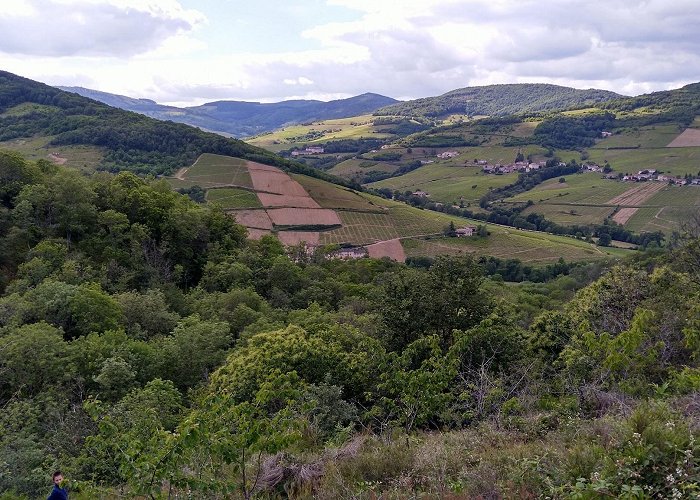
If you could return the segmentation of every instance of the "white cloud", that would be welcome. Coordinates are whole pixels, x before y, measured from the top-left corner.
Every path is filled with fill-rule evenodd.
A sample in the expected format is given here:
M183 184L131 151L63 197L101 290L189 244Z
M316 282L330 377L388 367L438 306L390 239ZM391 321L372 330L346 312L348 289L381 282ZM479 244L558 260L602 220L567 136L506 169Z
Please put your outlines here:
M0 6L0 53L61 57L76 56L103 56L126 57L154 50L169 38L190 32L206 18L197 11L183 9L178 2L171 0L146 1L126 0L13 0Z
M176 0L141 1L133 0L7 0L0 5L0 67L51 83L88 85L102 90L173 103L199 103L214 99L277 100L293 97L349 96L369 91L400 98L428 96L470 85L517 82L547 82L584 88L597 87L631 94L674 87L700 79L700 4L697 0L413 0L328 0L327 4L355 10L359 20L321 24L297 34L318 48L294 52L281 49L276 53L224 52L207 38L205 31L230 30L229 21L186 9ZM260 37L268 37L263 11L260 21ZM231 19L235 19L236 2L231 2ZM207 21L207 30L194 30Z

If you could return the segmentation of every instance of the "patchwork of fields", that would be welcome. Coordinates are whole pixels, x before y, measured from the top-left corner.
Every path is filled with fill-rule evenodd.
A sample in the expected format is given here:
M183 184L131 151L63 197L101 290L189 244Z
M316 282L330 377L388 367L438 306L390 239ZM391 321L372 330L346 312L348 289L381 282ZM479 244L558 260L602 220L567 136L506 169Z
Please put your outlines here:
M207 202L219 204L248 229L250 238L259 238L267 234L274 234L286 245L305 243L312 246L334 244L367 247L369 255L376 257L386 256L401 261L407 256L428 255L466 251L479 255L495 255L543 264L562 256L571 260L590 260L613 257L621 252L617 249L603 249L576 239L486 225L492 235L479 238L443 238L443 231L451 222L457 227L479 222L416 208L397 202L358 192L308 176L286 173L276 168L231 158L203 155L193 166L178 172L178 178L168 179L175 185L179 183L205 184Z
M584 173L565 176L566 182L560 183L558 179L551 179L526 192L504 201L522 203L531 200L534 204L526 209L522 214L540 213L550 220L562 225L599 224L609 217L635 232L648 232L661 231L668 234L678 229L680 224L695 210L700 210L700 186L678 186L657 182L632 183L606 179L596 173Z

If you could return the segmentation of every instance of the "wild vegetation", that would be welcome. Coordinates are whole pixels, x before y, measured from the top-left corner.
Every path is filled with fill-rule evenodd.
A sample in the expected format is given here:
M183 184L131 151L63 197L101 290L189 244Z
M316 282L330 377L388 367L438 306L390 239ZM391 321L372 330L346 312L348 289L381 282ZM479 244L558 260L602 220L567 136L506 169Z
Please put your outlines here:
M246 241L245 230L214 205L201 205L171 190L165 181L142 179L131 173L85 175L44 161L28 162L15 153L0 153L0 287L0 493L5 498L41 497L52 469L63 469L73 498L125 497L268 498L486 497L529 498L694 498L700 491L700 308L700 226L692 226L671 251L648 253L611 267L603 263L572 266L559 261L538 277L545 283L504 284L503 279L521 280L526 271L504 261L443 256L409 267L383 259L335 260L297 248L288 253L274 237Z
M376 111L375 115L394 115L426 117L444 117L445 115L456 114L471 116L501 116L564 109L574 107L584 107L618 98L620 94L599 90L582 90L547 84L505 84L476 87L470 87L454 90L440 96L424 98L390 105Z

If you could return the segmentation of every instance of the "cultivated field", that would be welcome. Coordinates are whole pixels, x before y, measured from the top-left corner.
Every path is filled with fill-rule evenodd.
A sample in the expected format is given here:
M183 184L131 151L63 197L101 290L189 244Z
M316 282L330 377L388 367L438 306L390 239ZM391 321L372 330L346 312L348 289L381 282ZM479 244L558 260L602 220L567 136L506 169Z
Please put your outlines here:
M246 161L241 159L225 156L205 153L201 155L192 166L180 170L175 176L179 180L191 182L204 188L219 186L238 186L252 188L253 186Z
M349 189L314 178L298 174L292 174L292 178L297 181L314 200L322 207L343 210L372 211L379 211L379 207L361 196L357 193Z
M672 141L666 146L672 148L685 147L700 147L700 129L689 128L685 130Z
M310 197L308 196L292 196L277 194L258 192L257 196L262 204L262 206L269 207L286 207L309 208L320 208L319 204Z
M575 225L598 224L602 223L606 217L610 216L615 209L612 207L604 207L579 205L539 203L525 209L522 213L525 217L531 213L538 213L543 215L549 220L561 225Z
M251 144L276 152L308 144L326 142L330 140L366 138L388 138L393 136L389 134L379 133L372 124L374 118L371 114L354 117L321 121L306 125L294 125L266 134L264 134L245 140Z
M236 222L249 228L272 230L273 226L271 218L268 215L265 210L259 209L257 210L239 210L231 213L235 218Z
M469 253L477 255L492 255L503 259L516 258L526 263L543 265L557 261L561 257L568 261L593 260L623 256L629 254L630 250L611 248L602 248L571 238L550 236L545 234L495 226L489 226L491 235L486 238L462 238L408 239L402 241L407 256L434 256L444 254L456 255L462 253Z
M405 262L406 257L404 249L399 239L391 239L393 240L384 241L369 245L367 247L369 257L374 258L380 258L387 257L399 262Z
M630 184L602 178L600 173L579 173L565 176L566 183L559 183L558 178L549 179L531 190L507 199L507 201L525 202L531 200L536 203L541 202L549 202L559 204L579 204L602 205L612 198L630 189Z
M383 161L375 161L359 159L349 159L338 164L329 170L329 173L345 178L350 179L363 175L373 171L387 173L393 173L400 167L395 164Z
M607 150L596 147L588 150L590 160L602 165L607 160L616 172L632 174L645 169L656 169L673 176L682 176L688 173L696 175L700 169L700 147L669 148L665 147L640 149L613 149Z
M666 146L678 135L679 130L677 125L658 125L654 126L640 127L636 129L624 129L607 138L600 139L594 148L601 149L628 147L655 148L661 148Z
M641 205L659 191L668 185L660 182L644 182L638 184L617 196L607 201L606 204L611 205L637 206Z
M297 245L301 243L306 243L307 245L316 246L320 243L320 232L300 231L280 231L275 234L282 244L289 246Z
M484 174L480 167L447 166L440 164L430 164L403 175L366 185L372 188L387 188L403 192L420 190L429 193L431 200L446 203L458 203L462 196L465 203L478 204L478 200L488 192L490 188L500 187L513 182L517 179L518 174L514 173L503 175L496 175Z
M256 208L263 206L255 193L241 188L220 188L216 189L209 189L206 194L206 202L219 204L222 208L227 209Z
M332 226L341 225L341 220L334 210L326 209L291 208L273 208L266 211L274 225L287 227L294 226Z
M631 230L640 232L643 231L652 232L657 231L661 231L667 234L680 229L685 222L690 220L690 216L694 213L697 213L698 208L666 206L667 207L650 207L640 208L630 219L625 226Z

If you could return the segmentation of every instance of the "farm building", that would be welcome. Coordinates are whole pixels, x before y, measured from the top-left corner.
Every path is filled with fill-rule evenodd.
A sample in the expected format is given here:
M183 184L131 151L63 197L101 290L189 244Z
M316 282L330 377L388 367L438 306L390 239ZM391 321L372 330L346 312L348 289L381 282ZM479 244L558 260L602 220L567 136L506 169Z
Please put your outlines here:
M460 154L456 151L447 151L437 154L437 157L443 159L448 159L453 158L459 155Z
M411 193L413 196L423 197L428 197L430 196L427 192L419 190Z
M457 237L463 237L472 236L476 233L477 229L477 227L473 226L467 226L460 228L456 229L455 234L456 232Z
M368 251L366 247L352 247L348 248L342 248L330 254L331 258L339 259L343 260L363 258L368 256Z

